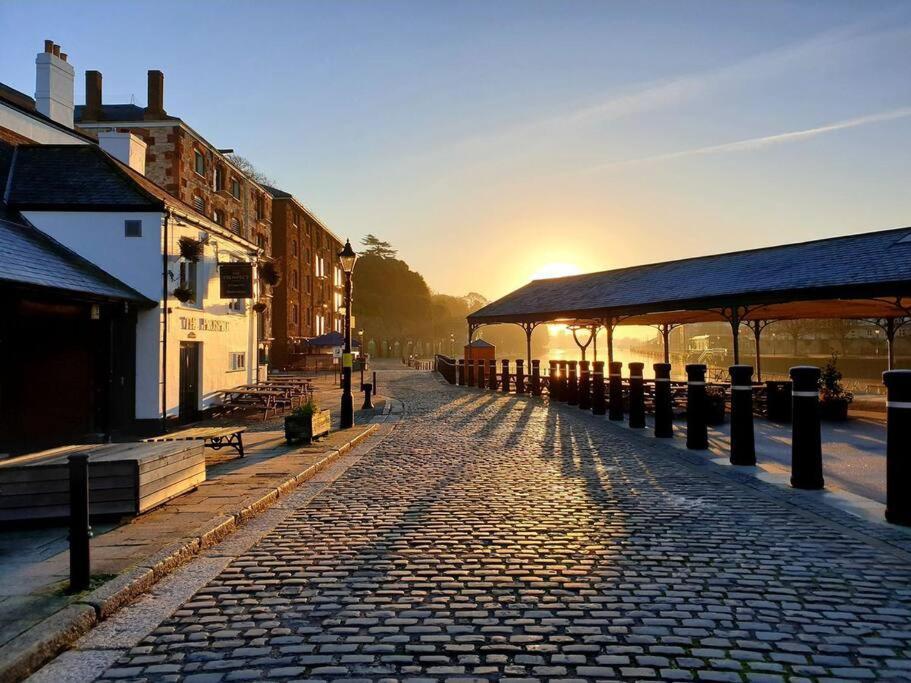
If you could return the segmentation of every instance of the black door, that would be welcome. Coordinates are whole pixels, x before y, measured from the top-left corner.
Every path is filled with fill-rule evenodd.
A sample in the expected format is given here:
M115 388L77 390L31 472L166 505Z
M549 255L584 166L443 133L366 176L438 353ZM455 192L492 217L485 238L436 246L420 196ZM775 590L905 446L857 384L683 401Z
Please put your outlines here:
M179 418L181 422L190 422L196 420L198 416L199 394L199 342L180 342L180 360L179 383L180 390L179 403Z

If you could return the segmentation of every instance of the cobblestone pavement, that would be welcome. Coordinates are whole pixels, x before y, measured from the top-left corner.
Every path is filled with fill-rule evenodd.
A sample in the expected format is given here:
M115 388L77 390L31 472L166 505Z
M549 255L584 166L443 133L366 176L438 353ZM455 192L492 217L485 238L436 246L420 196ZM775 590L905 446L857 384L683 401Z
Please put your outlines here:
M801 512L764 492L691 464L667 448L650 448L604 421L573 408L439 384L432 374L400 371L385 377L386 392L405 402L406 417L386 439L307 506L294 512L102 675L106 679L210 681L312 679L412 680L615 679L754 681L829 679L911 679L911 565L908 554L864 532L864 525L842 526L836 518Z

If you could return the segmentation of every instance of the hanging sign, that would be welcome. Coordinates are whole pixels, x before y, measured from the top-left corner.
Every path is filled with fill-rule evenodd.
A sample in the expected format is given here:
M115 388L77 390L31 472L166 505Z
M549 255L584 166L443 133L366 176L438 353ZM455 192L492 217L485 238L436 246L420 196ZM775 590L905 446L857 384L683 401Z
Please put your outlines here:
M219 263L220 299L248 299L253 297L253 272L251 263L237 262L239 263Z

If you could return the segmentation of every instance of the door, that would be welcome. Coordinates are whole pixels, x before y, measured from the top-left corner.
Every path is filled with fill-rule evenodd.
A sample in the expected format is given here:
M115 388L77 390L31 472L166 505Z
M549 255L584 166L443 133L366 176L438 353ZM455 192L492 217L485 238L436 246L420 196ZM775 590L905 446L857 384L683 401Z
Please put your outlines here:
M199 394L199 361L200 357L199 350L200 342L180 342L179 394L179 420L183 423L194 421L198 418Z

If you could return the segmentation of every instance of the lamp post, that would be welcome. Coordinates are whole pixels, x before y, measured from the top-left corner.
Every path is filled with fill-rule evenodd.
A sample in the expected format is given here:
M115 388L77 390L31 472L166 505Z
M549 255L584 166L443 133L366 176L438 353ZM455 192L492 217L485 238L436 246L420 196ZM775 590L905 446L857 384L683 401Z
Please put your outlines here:
M360 378L361 391L363 391L364 387L365 359L364 334L364 329L360 328L358 331L359 342Z
M345 276L345 313L344 336L344 349L342 363L343 386L341 402L340 428L345 429L353 426L353 400L351 392L352 359L351 344L352 273L357 256L347 239L345 246L338 254L340 264Z

